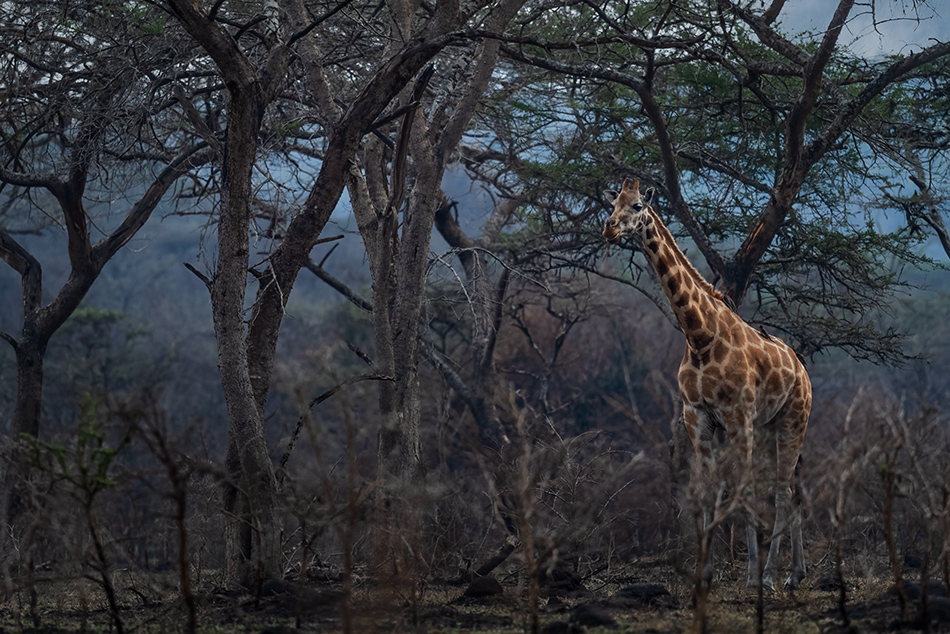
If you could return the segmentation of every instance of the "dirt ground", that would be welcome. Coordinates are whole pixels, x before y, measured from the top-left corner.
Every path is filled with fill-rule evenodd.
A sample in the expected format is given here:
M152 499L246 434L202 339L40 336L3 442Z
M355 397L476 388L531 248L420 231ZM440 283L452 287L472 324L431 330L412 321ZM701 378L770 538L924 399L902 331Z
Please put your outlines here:
M658 559L640 561L582 579L570 574L550 578L541 586L538 615L540 631L546 634L593 632L681 632L690 630L693 619L691 590L666 562ZM353 632L413 633L486 632L508 633L531 631L525 579L516 564L493 579L472 585L442 581L417 585L414 598L355 579L351 612L347 617ZM920 618L920 584L910 572L906 581L909 619L903 621L892 578L846 577L847 627L839 608L840 589L829 565L813 565L800 591L765 594L763 605L764 632L879 632L926 630ZM211 580L195 584L197 631L210 633L255 632L274 634L345 631L342 580L331 574L304 584L282 581L265 582L256 595L216 591ZM30 607L30 593L8 583L0 609L0 632L118 632L100 587L91 580L44 580L37 582L36 607ZM118 592L123 632L187 632L187 613L173 574L117 571L114 576ZM755 632L757 616L757 592L746 588L739 562L720 569L712 594L708 623L710 632ZM950 632L950 600L942 584L931 582L929 594L930 632Z

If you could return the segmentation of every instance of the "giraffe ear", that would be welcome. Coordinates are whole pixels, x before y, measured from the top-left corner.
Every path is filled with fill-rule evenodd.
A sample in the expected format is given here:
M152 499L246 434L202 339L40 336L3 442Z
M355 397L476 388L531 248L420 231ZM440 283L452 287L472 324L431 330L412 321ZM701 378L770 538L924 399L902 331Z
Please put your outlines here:
M655 193L655 188L651 187L644 192L641 200L642 204L647 205L651 205L653 201Z
M611 190L604 190L603 193L606 200L609 204L613 205L618 197L618 192Z

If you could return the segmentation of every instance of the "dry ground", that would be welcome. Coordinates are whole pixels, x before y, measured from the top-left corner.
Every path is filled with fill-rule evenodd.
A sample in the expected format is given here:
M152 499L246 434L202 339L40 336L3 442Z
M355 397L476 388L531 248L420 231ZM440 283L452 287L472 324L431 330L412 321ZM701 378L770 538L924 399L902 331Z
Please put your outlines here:
M619 569L586 578L581 589L542 587L539 616L541 631L550 634L573 632L681 632L689 630L693 616L688 585L665 562L643 560ZM479 598L464 597L466 586L434 582L419 587L415 602L358 580L353 599L352 631L392 633L528 632L529 621L525 586L516 562L498 574L503 594ZM295 632L343 632L342 583L325 577L302 586L287 582L269 582L257 596L216 591L210 578L198 583L196 591L198 632L214 633L249 632L288 634ZM847 577L847 605L852 629L845 628L838 606L839 595L829 566L814 565L802 589L794 593L777 592L764 599L764 632L880 632L921 630L922 623L914 621L919 601L912 603L909 622L901 622L897 595L887 593L894 586L890 578ZM0 609L0 632L116 632L102 592L93 581L45 579L37 583L37 607L31 611L29 592L13 588L9 582ZM120 596L124 632L186 632L186 614L173 574L115 571L115 579ZM713 632L755 632L757 594L745 587L739 563L723 566L713 592L708 629ZM950 601L944 596L931 599L931 608L936 616L929 631L950 631ZM912 596L917 587L912 575L909 584Z

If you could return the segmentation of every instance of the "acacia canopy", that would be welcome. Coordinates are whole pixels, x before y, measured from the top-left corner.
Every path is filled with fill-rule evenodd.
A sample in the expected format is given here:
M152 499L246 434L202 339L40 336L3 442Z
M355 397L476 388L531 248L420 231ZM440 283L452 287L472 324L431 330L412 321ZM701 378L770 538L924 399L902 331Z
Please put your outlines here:
M838 346L856 357L883 362L900 362L900 337L880 316L904 281L903 265L930 266L919 248L930 230L945 236L938 205L946 175L948 42L930 41L887 56L870 58L850 52L843 27L876 7L841 0L823 31L792 36L781 26L783 3L683 2L570 2L538 10L503 47L511 79L499 86L464 157L470 171L506 195L524 202L512 240L530 246L543 261L609 273L595 228L607 212L600 191L633 176L661 190L660 211L713 282L740 307L748 319L786 332L803 355ZM916 204L923 192L925 187L931 206Z

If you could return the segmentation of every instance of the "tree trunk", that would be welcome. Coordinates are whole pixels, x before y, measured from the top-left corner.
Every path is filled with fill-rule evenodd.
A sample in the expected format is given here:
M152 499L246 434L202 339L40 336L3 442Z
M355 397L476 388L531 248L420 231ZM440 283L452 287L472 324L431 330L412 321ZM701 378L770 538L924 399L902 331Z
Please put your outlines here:
M42 390L44 373L44 357L48 342L48 338L31 334L21 338L16 348L17 382L17 392L13 420L14 424L13 429L15 434L28 434L35 437L39 435L39 422L42 398Z
M28 434L34 437L38 437L44 373L44 359L48 338L24 335L16 345L17 391L12 424L12 431L15 439L22 434ZM12 524L19 515L22 508L22 479L27 477L29 466L25 455L16 452L4 477L6 494L5 505L5 522Z
M243 314L249 262L249 232L252 173L263 106L257 84L231 87L225 153L226 180L218 229L219 238L217 268L211 291L212 309L222 383L229 416L229 442L226 463L229 479L226 484L225 509L228 519L226 547L228 584L254 587L265 578L276 577L280 574L279 531L276 518L277 481L266 443L262 413L254 396L249 370Z
M415 169L415 179L403 219L403 229L397 250L392 254L395 270L388 278L394 286L386 291L393 306L389 319L388 332L380 332L376 348L387 347L396 382L380 383L383 419L378 450L380 475L417 483L424 473L419 443L420 423L419 340L424 304L430 240L436 212L441 202L441 179L443 168L428 141L423 113L420 108L412 115L417 119L415 129L403 131L403 138L409 142ZM402 126L412 125L408 116Z
M229 33L203 12L198 4L182 0L167 0L170 10L213 59L227 87L228 99L221 212L218 225L218 254L216 272L211 284L212 310L222 385L229 417L229 442L226 460L228 479L225 484L226 540L226 580L228 585L255 588L265 579L280 576L280 535L276 512L278 487L275 471L267 446L263 422L263 405L266 398L266 389L256 391L251 377L248 337L245 330L244 309L249 263L249 237L252 191L252 172L257 156L258 141L264 110L282 83L289 63L289 49L280 43L270 47L267 60L262 69L256 69Z

